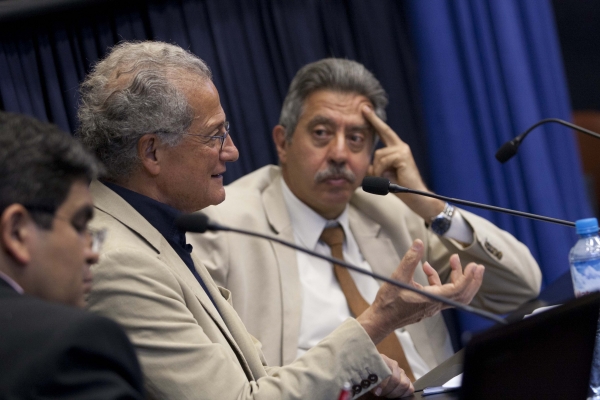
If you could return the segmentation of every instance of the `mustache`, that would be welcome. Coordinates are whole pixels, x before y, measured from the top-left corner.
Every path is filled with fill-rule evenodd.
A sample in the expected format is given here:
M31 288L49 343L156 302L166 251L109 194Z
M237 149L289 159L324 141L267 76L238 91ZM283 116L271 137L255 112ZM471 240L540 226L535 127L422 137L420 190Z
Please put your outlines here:
M331 179L336 179L341 178L346 180L350 183L354 183L356 180L356 176L351 170L347 169L344 165L336 164L330 164L327 169L317 172L314 179L316 183L320 183L326 180Z

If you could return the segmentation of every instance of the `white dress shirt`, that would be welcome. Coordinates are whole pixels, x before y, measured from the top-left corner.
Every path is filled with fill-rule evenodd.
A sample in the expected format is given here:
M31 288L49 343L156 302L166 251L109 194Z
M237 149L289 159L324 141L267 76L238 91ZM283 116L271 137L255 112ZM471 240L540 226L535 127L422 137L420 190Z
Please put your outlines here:
M302 287L302 311L297 356L299 357L327 336L345 320L352 316L345 297L336 278L331 264L324 260L318 259L301 252L296 252L300 280ZM349 226L347 206L343 213L334 221L326 220L297 198L282 179L283 196L292 222L294 237L297 244L327 256L331 255L330 247L318 239L326 226L339 224L344 229L345 241L343 245L344 260L368 271L373 271L362 255ZM416 379L428 372L429 368L416 349L409 333L404 329L399 329L395 331ZM380 284L373 278L353 271L349 271L361 295L370 304L374 301ZM473 242L472 230L459 213L455 212L449 233L453 233L451 237L465 243Z

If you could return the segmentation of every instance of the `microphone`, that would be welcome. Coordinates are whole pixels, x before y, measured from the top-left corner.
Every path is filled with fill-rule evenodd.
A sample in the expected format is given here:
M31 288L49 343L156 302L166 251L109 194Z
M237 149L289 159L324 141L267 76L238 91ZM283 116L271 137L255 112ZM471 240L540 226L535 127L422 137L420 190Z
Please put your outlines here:
M378 195L386 195L391 192L394 193L410 193L434 198L453 203L499 212L501 212L522 217L574 227L575 223L559 219L513 210L495 206L488 205L439 195L432 193L411 189L390 183L387 178L379 177L365 177L362 183L362 187L365 192Z
M276 237L252 231L235 228L222 225L212 222L205 214L197 212L198 213L184 214L178 217L175 222L176 227L188 232L201 233L208 231L228 231L260 238L276 242L283 245L343 267L388 283L393 285L416 293L428 298L493 321L503 325L508 323L504 319L492 313L459 303L453 300L427 292L418 289L410 285L363 269L339 259L323 255Z
M520 135L502 145L498 150L495 156L499 162L504 163L514 156L517 152L520 145L527 135L535 128L543 124L551 122L558 123L594 137L600 139L600 135L594 132L560 119L552 118L544 119L533 125Z

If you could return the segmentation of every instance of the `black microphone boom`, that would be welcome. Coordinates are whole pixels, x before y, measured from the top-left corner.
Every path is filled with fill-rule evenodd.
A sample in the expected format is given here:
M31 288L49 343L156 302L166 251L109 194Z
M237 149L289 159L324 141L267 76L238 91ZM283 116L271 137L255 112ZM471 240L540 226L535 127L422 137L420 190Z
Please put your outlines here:
M515 215L532 219L574 227L575 223L568 221L538 215L479 203L438 195L433 193L410 189L395 184L391 184L387 178L379 177L365 177L362 183L363 190L369 193L380 195L385 195L390 192L395 193L410 193L435 198L449 202L483 209Z
M514 156L517 152L519 147L526 136L537 127L543 124L551 122L558 123L576 130L594 137L600 139L600 135L599 134L560 119L552 118L544 119L533 125L520 135L502 145L497 152L495 156L498 161L504 163Z
M276 242L286 246L343 267L388 283L393 285L416 293L434 300L493 321L502 324L508 324L504 319L492 313L459 303L453 300L420 290L408 284L365 270L341 260L320 254L279 238L256 232L224 226L210 221L208 217L204 214L198 212L191 214L183 214L176 219L175 223L178 228L189 232L204 233L208 230L213 231L228 231L256 237Z

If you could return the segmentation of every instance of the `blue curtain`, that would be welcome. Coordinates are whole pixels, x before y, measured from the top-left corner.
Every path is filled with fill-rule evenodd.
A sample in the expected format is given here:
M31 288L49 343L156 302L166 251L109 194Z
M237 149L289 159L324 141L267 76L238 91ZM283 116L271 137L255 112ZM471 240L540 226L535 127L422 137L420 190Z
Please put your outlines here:
M425 119L429 137L429 156L433 188L436 193L573 221L592 215L585 195L580 163L573 135L568 129L558 125L542 126L528 136L516 157L502 166L493 156L498 147L541 119L551 117L570 120L569 100L551 6L548 1L495 0L410 0L408 12L417 53ZM575 240L574 229L480 210L473 210L516 236L528 246L542 268L544 283L548 284L568 270L568 253ZM476 329L486 325L484 321L460 314L462 329Z
M540 119L548 117L570 118L570 111L551 8L547 1L491 0L377 0L249 0L156 0L145 3L137 2L125 8L48 21L39 26L26 22L10 33L0 27L0 109L29 114L55 123L71 133L76 129L77 88L91 65L104 55L109 47L122 40L156 39L176 43L200 56L211 66L224 108L232 124L232 135L241 152L240 160L228 167L226 183L265 164L277 162L270 134L278 119L280 106L294 73L304 64L327 56L346 57L364 63L378 77L389 94L388 122L410 146L424 178L437 193L572 220L591 215L584 197L580 168L571 132L560 126L543 126L529 136L516 157L503 166L492 157L500 145ZM567 252L575 239L572 229L474 210L512 233L527 244L543 269L545 283L551 282L568 269ZM461 316L464 328L471 329L480 323Z
M271 136L272 127L278 122L280 108L290 82L299 68L307 63L331 56L353 59L365 64L379 79L389 95L388 122L411 147L423 175L427 178L426 137L423 133L416 75L416 61L409 44L402 3L392 0L372 2L361 0L260 0L250 1L228 0L202 0L154 1L140 5L135 2L126 9L96 10L90 15L59 19L38 27L37 22L23 21L21 31L8 34L0 26L0 107L8 111L23 113L54 122L68 132L75 132L79 84L94 62L105 55L109 47L122 40L160 40L177 44L193 52L206 61L213 71L215 84L219 91L224 109L232 123L232 136L241 153L239 161L229 166L224 179L227 183L264 165L278 162Z

